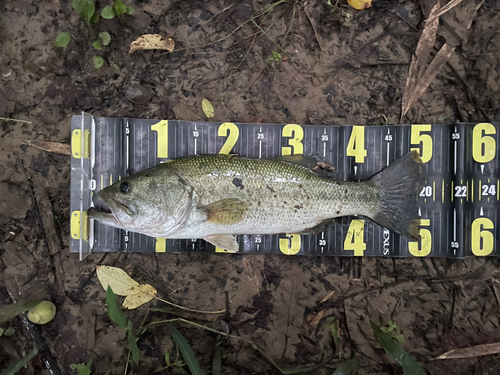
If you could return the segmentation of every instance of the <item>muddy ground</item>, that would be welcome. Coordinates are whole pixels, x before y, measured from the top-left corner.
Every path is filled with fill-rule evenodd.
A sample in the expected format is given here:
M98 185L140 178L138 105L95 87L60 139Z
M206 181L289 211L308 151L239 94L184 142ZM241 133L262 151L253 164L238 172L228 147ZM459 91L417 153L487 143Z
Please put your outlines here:
M90 29L66 1L21 0L0 2L0 116L28 122L0 121L0 304L12 303L12 296L44 296L56 304L58 312L53 322L27 331L19 317L1 327L14 327L14 335L0 338L0 371L35 347L34 333L42 350L20 373L48 374L44 359L56 364L51 373L75 373L69 366L93 359L93 374L124 374L128 351L125 333L108 319L104 294L94 270L97 263L125 268L136 280L153 284L163 298L192 309L207 310L228 308L226 313L214 316L188 314L187 319L252 340L281 366L294 368L318 363L333 354L332 337L325 320L335 316L341 326L337 357L312 373L332 374L335 364L356 354L361 360L356 374L401 374L403 370L383 354L370 329L370 319L385 326L392 319L407 341L401 345L431 374L500 374L499 355L457 360L433 361L436 356L452 348L500 341L500 307L490 279L498 276L498 259L366 259L240 255L92 254L83 262L69 252L70 157L29 147L12 139L70 143L70 116L84 110L96 116L204 120L200 100L207 97L215 106L215 121L321 124L357 124L438 123L500 121L500 40L499 25L500 3L494 0L466 1L442 19L437 47L445 40L458 47L447 64L404 119L400 120L402 95L411 59L423 27L424 14L433 1L375 0L369 10L354 11L342 0L335 11L326 1L288 0L273 8L271 12L248 23L253 14L272 2L210 0L188 1L125 0L136 9L133 15L101 21ZM188 340L204 369L211 369L217 342L223 351L221 374L278 374L277 370L250 345L176 322L176 326ZM140 337L141 365L128 365L128 373L147 374L164 365L165 350L175 357L175 349L165 326L157 326ZM176 52L141 51L128 55L130 42L145 33L158 33L176 40ZM142 104L129 101L125 93L134 84L151 93L151 99ZM91 48L99 32L109 32L112 42L100 52ZM67 30L74 36L66 49L53 46L57 34ZM126 313L137 328L146 314L147 306ZM153 312L147 320L158 320L179 315L178 309L169 313ZM105 57L105 65L96 71L91 60L97 55ZM279 43L280 61L269 61ZM148 305L166 308L159 300ZM108 3L98 0L98 11Z

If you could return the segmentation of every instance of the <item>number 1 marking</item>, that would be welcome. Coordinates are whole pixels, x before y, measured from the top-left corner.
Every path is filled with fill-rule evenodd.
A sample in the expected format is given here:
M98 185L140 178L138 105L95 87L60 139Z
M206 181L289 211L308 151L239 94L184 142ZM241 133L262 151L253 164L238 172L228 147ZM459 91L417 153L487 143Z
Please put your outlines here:
M168 158L168 120L163 120L151 126L151 130L157 132L157 158Z

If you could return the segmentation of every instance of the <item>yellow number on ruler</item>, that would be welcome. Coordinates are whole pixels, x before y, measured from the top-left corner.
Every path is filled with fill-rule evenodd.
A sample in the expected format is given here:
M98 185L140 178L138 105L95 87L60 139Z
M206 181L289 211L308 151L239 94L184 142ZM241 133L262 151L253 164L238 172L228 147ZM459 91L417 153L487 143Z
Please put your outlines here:
M473 221L471 228L471 246L473 254L477 256L486 256L492 253L494 246L494 237L493 233L488 230L494 230L494 223L488 218L478 218Z
M301 246L301 236L298 234L286 234L287 238L280 238L279 241L279 247L281 252L286 255L293 255L297 254L300 250Z
M166 239L164 238L155 238L155 252L166 252Z
M422 134L422 132L427 132L431 131L432 125L411 125L411 134L410 143L413 145L419 145L419 147L412 147L411 151L418 150L423 163L427 163L432 158L433 152L433 142L432 137L428 134Z
M289 138L288 143L289 146L282 147L282 155L292 155L303 154L303 146L302 141L304 136L304 132L302 127L296 124L288 124L283 127L282 132L282 136ZM293 146L293 152L291 151Z
M487 135L496 135L496 128L492 124L486 123L480 123L475 126L473 130L472 153L473 157L476 162L484 163L489 162L495 157L496 149L496 140L492 137Z
M74 211L71 215L70 225L71 235L73 239L83 239L84 241L88 241L89 234L88 227L88 220L87 211L83 211L83 215L80 211ZM82 222L83 219L83 224ZM81 230L82 227L82 232Z
M84 130L83 151L82 150L82 143L81 130L77 129L72 132L71 146L72 152L72 156L75 158L80 159L83 152L84 159L90 158L90 130Z
M351 134L346 151L346 155L355 157L355 163L364 163L364 160L367 155L367 152L365 148L365 131L364 126L353 126Z
M230 153L237 141L239 136L239 128L233 123L224 123L219 126L218 132L218 136L227 137L226 141L221 149L219 153L222 154L230 154Z
M151 130L157 132L157 158L168 158L168 120L163 120L151 126Z
M424 257L430 254L432 247L432 236L429 230L424 228L420 228L419 232L420 240L420 248L417 241L408 242L408 246L410 254L416 257ZM420 219L420 226L430 226L430 219Z
M363 254L366 249L366 244L364 240L364 227L365 221L355 219L351 221L344 243L344 250L350 250L354 251L354 256L363 256Z

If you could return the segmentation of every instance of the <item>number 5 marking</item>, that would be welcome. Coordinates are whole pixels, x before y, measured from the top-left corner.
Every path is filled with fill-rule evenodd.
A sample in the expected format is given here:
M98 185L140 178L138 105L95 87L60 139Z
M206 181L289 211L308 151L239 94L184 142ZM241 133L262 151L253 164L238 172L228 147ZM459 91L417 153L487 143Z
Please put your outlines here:
M418 242L419 241L413 241L408 243L408 246L410 254L416 257L424 257L429 255L431 251L432 247L432 236L429 230L424 228L420 228L419 232L420 240L420 248ZM430 219L420 219L420 226L430 226Z
M433 142L432 137L428 134L422 134L422 132L427 132L431 131L432 127L431 125L411 125L411 134L410 143L413 145L419 145L419 147L415 147L411 148L411 151L419 151L419 153L423 163L427 163L432 158L433 152Z
M223 137L227 137L226 141L223 146L219 152L219 154L230 154L230 153L237 141L239 136L239 128L233 123L224 123L219 126L218 132L218 136Z
M282 155L292 155L303 154L303 146L302 141L304 136L304 132L302 127L298 125L294 124L288 124L283 127L282 132L282 136L285 137L290 138L288 141L289 146L282 147ZM293 152L291 151L293 146Z

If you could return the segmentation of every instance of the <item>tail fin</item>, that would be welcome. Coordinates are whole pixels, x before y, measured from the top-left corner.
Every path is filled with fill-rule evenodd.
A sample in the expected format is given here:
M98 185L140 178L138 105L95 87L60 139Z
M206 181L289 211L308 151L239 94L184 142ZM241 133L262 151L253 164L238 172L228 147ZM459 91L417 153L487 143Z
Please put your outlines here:
M414 151L406 154L388 167L373 177L370 181L372 184L380 188L382 202L379 211L375 213L372 218L378 224L394 232L414 239L418 239L418 231L419 223L417 211L418 211L418 193L423 182L422 163L418 151Z

